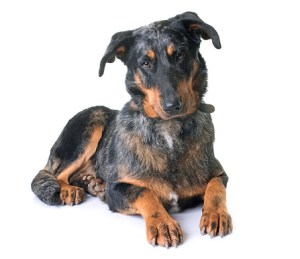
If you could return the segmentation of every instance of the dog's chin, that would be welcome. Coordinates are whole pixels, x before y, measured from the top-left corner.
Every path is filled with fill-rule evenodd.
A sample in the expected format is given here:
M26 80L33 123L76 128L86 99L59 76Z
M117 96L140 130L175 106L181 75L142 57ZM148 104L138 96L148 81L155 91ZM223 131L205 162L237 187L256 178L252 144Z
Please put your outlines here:
M172 113L174 114L167 113L162 110L161 110L157 111L157 112L159 116L162 120L167 120L165 121L177 118L183 118L188 116L194 113L196 110L183 111L176 113Z
M165 115L160 115L160 118L163 120L167 120L165 121L170 120L177 117L175 116L174 116L167 114L163 114Z

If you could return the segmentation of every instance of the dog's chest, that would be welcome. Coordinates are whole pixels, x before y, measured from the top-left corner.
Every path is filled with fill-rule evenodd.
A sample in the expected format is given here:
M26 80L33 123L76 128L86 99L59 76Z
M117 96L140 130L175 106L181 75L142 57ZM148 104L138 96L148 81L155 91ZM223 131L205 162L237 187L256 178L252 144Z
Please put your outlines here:
M165 141L167 148L172 149L173 149L173 141L174 143L173 138L173 136L167 131L163 132L162 131L162 135Z
M142 116L137 116L134 125L134 130L129 133L128 131L123 133L121 137L126 140L126 146L131 153L139 160L136 162L143 166L147 174L151 171L162 173L178 172L180 174L184 171L194 173L200 168L204 168L202 164L205 159L206 147L213 135L209 130L211 126L207 117L200 113L193 115L190 119L182 120L175 120L163 121L165 120L152 121Z
M181 136L182 132L182 125L178 123L171 123L165 122L160 124L158 122L153 129L153 134L154 138L159 143L157 143L161 149L165 149L167 151L171 153L175 153L179 150L174 148L181 146L182 142Z
M180 121L175 123L171 122L167 123L163 121L161 124L157 123L152 131L152 139L156 142L151 149L155 158L152 163L161 162L164 166L164 170L144 173L146 178L150 177L151 186L156 192L160 192L164 199L175 212L178 205L178 201L183 198L190 197L201 194L206 183L209 173L209 155L207 151L213 137L213 134L209 131L210 127L209 121L199 119L192 121L184 122Z
M169 204L176 209L176 205L179 199L200 194L202 188L205 184L207 180L208 170L208 165L207 146L213 136L209 130L211 125L209 120L202 115L196 115L187 120L153 121L142 116L136 116L131 122L130 126L123 127L130 121L126 118L121 121L116 140L116 156L117 160L110 159L117 169L118 175L117 179L135 183L138 181L138 185L147 187L153 190L157 193Z

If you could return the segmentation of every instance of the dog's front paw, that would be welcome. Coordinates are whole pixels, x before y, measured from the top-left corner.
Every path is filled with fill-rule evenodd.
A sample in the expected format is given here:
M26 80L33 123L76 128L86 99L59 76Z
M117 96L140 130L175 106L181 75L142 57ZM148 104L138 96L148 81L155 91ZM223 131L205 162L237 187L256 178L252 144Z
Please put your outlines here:
M217 211L203 208L202 215L200 222L200 230L202 234L207 234L213 237L218 235L222 237L232 232L232 222L231 217L228 213L227 210L217 210Z
M173 219L169 216L162 217L158 214L160 213L155 213L147 220L146 221L146 226L147 236L148 242L154 246L157 245L162 246L167 248L171 246L176 247L181 244L182 244L183 240L183 234L180 225Z

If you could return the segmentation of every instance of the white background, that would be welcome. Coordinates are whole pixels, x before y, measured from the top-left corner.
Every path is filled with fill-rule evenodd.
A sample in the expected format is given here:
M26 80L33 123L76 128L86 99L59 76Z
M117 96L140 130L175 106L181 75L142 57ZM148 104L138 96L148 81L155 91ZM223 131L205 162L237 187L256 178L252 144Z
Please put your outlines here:
M299 258L299 154L299 75L300 47L299 26L300 22L298 1L232 1L203 1L199 0L169 1L76 1L40 1L6 1L0 2L0 151L1 167L0 258L240 258ZM126 216L110 212L105 204L91 197L79 206L50 207L45 205L34 196L30 188L31 180L46 163L50 149L68 119L82 109L98 104L120 109L129 98L124 86L125 66L119 61L107 65L103 78L98 77L98 65L112 34L119 31L136 28L161 19L165 19L189 10L196 12L203 20L216 28L221 38L222 50L216 50L209 40L202 42L201 51L207 63L209 74L209 89L205 100L217 108L213 116L216 133L215 152L230 177L227 190L228 207L233 219L234 229L232 235L222 238L211 238L200 235L198 225L201 214L201 207L173 215L180 223L184 231L184 244L176 249L153 248L146 241L144 222L139 216Z

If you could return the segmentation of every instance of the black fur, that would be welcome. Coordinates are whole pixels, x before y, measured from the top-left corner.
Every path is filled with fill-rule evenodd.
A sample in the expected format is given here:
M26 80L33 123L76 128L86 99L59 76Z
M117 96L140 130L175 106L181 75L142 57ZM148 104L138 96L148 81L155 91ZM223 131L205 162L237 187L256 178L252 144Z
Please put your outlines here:
M165 21L161 21L133 30L115 33L100 63L99 76L103 75L106 63L114 61L117 56L127 67L126 86L131 98L121 111L116 111L100 106L89 108L79 113L70 120L53 146L46 166L34 179L31 186L34 193L44 202L50 205L65 203L73 204L82 200L70 199L60 193L63 187L75 197L80 190L72 188L72 185L80 186L86 191L101 198L107 202L111 210L126 213L139 213L139 208L152 196L157 208L161 205L172 212L199 204L211 182L209 201L204 201L204 208L208 203L217 208L222 206L228 221L228 228L218 229L221 235L229 233L232 227L230 217L225 210L223 189L229 179L213 152L214 130L210 113L214 110L213 106L205 104L203 98L207 88L207 71L205 62L199 51L201 39L211 39L213 44L217 49L221 48L219 36L213 27L203 22L195 13L187 12ZM156 244L176 246L182 240L180 231L172 229L169 237L165 239L165 243L157 239ZM210 227L201 222L201 231L215 235L218 222L212 221ZM219 180L213 181L218 178L223 185L222 191L214 193L214 186L219 186ZM152 211L155 221L163 212ZM96 141L97 148L94 153L89 153ZM95 140L101 131L101 138ZM143 203L136 204L139 199ZM171 219L168 224L174 224ZM175 229L179 228L175 223Z

